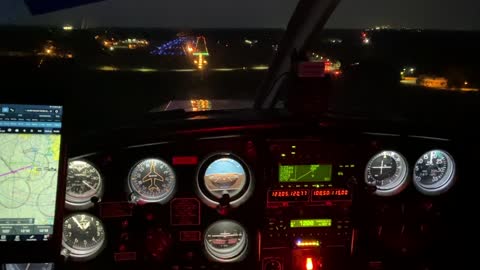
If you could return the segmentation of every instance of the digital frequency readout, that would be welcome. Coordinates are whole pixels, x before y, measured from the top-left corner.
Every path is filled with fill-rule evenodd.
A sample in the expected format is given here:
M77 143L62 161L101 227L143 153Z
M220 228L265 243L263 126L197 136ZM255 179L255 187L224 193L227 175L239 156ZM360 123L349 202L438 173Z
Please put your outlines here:
M326 188L322 189L316 189L312 190L312 196L311 194L312 201L334 200L347 200L351 198L351 196L349 190L345 188Z
M305 189L297 189L293 190L270 190L269 193L269 201L308 201L310 193L309 190Z
M332 223L332 219L296 219L294 220L290 220L290 228L296 228L315 227L331 227Z
M283 165L279 164L279 182L327 182L331 181L332 173L332 164L321 164L299 165Z

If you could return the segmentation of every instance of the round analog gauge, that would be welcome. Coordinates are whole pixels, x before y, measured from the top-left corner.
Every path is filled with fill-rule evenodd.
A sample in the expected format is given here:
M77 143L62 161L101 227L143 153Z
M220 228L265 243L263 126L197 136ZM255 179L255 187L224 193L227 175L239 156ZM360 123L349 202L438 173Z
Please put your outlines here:
M231 206L235 207L246 201L253 191L253 181L251 181L251 174L246 164L241 159L234 155L229 153L222 153L213 155L204 160L199 168L196 186L200 198L208 205L212 207L217 206L222 198L227 197Z
M400 153L393 151L383 151L371 158L367 165L365 172L365 180L368 185L376 186L375 194L382 196L389 196L397 194L403 190L408 183L408 166L406 160Z
M91 199L94 197L101 198L103 191L103 179L99 172L90 162L83 160L77 160L68 162L68 170L66 186L66 207L70 209L85 209L91 207L93 204Z
M439 150L431 150L420 157L416 162L413 175L415 187L421 192L427 195L437 195L445 192L453 185L455 177L455 164L451 155L445 151Z
M246 231L239 223L229 220L222 220L214 223L207 228L204 234L204 246L207 256L214 261L223 262L236 262L242 260L245 256L247 252L248 238Z
M68 257L79 260L87 260L97 256L105 244L105 231L102 222L96 217L87 213L79 213L67 217L64 221L63 228L63 235L62 244Z
M134 202L141 201L151 203L166 203L173 197L176 186L176 178L173 169L165 162L159 159L146 159L139 162L131 169L128 181L130 189L132 192L132 198Z

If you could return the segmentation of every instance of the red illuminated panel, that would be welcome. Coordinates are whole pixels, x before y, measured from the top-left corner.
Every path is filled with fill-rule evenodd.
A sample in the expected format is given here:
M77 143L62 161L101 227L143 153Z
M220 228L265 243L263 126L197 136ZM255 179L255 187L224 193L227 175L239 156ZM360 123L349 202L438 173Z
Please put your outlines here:
M174 156L172 159L172 164L175 165L197 165L198 163L198 157L196 156Z
M300 201L308 201L309 199L309 190L305 189L293 189L291 190L270 190L268 196L268 200L271 202L277 202L281 201L285 202Z
M180 231L180 241L186 242L187 241L201 241L201 232L199 231Z
M177 226L184 225L200 225L200 202L195 198L174 198L170 203L170 217L171 225Z
M348 189L342 188L327 188L323 189L316 189L312 190L312 201L334 200L350 200L351 198L351 193Z

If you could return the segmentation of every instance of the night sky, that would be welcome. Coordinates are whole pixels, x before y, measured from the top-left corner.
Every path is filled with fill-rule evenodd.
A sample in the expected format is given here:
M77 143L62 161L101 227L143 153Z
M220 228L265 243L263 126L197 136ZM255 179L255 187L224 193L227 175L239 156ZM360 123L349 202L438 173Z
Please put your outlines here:
M0 0L0 24L40 25L58 25L71 24L78 28L84 20L89 27L106 26L182 28L285 28L289 18L298 0L137 0L111 0L38 16L31 16L23 2L19 0ZM365 28L377 25L387 24L396 27L442 29L480 30L480 0L343 0L331 18L327 27L334 28Z

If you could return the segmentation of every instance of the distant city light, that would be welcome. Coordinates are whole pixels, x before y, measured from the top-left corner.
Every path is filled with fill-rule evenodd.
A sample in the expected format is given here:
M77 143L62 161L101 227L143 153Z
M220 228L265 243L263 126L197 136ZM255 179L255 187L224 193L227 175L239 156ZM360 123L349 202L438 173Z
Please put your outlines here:
M66 31L72 31L73 30L73 26L69 25L65 25L64 27L63 25L63 30Z
M415 68L410 68L410 72L414 72L415 70Z
M257 66L254 66L250 68L253 70L266 70L270 67L262 65L261 65Z
M465 80L464 85L468 85L469 84L467 80L466 82Z
M363 38L363 43L365 44L369 44L370 43L370 39L369 38L365 38L364 40Z
M244 42L249 45L252 46L253 46L253 45L258 43L258 40L255 40L245 39Z

